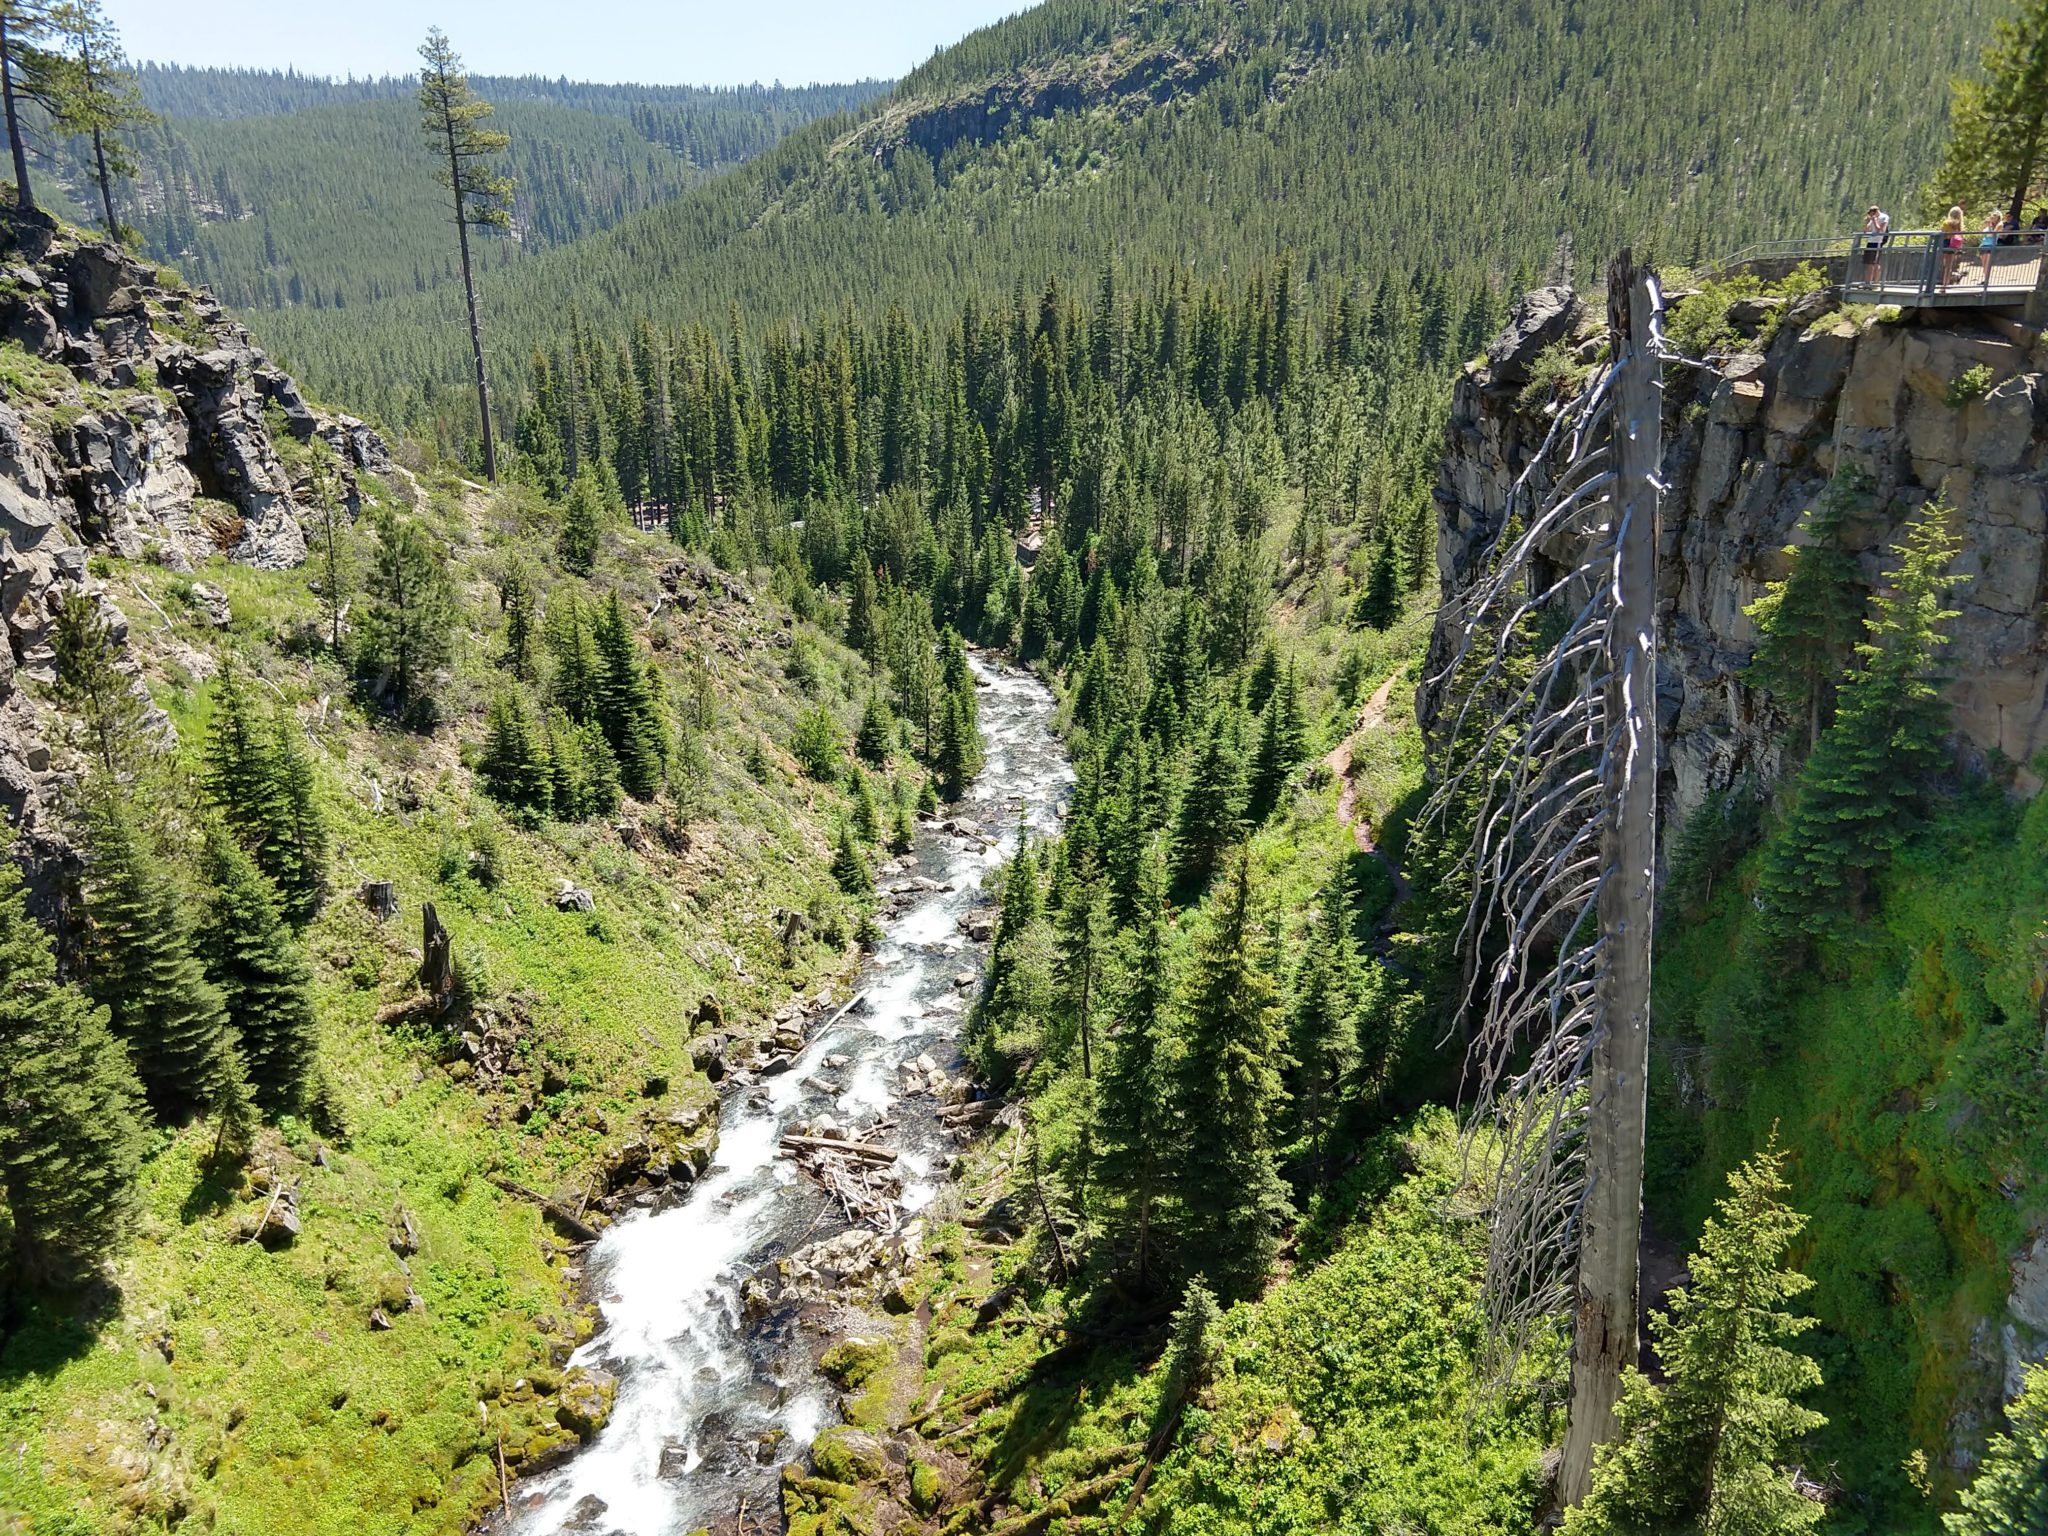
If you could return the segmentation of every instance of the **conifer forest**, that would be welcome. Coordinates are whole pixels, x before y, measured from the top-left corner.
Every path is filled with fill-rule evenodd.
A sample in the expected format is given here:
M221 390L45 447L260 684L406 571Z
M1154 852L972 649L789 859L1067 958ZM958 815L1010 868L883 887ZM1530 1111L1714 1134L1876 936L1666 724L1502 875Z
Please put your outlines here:
M165 29L118 0L0 0L0 807L0 1536L1790 1536L2048 1536L2048 0L1380 4L1367 0L1040 0L1002 18L892 3L858 18L896 77L788 84L839 7L769 0L759 17L456 4L417 36L339 35L232 0L191 0L168 58L130 56ZM757 80L693 81L695 51L752 36Z

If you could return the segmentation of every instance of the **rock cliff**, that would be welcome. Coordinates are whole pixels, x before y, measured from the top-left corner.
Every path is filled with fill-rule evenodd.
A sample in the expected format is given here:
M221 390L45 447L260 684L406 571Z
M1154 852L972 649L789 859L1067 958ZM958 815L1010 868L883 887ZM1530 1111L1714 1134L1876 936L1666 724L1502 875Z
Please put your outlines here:
M66 591L87 591L106 605L117 641L125 642L125 622L90 575L89 555L97 549L182 570L216 553L264 567L295 567L307 556L299 516L310 495L313 438L331 447L343 497L355 509L359 475L393 470L380 437L358 419L318 411L209 296L185 288L121 248L63 230L43 216L0 213L0 614L7 640L0 648L0 802L34 872L62 852L51 799L66 777L34 687L54 681L51 623Z
M1931 497L1944 496L1962 518L1963 548L1948 657L1957 744L1965 760L2030 792L2040 787L2033 760L2048 746L2048 603L2043 581L2044 533L2048 533L2048 344L2037 334L1966 309L1917 314L1840 308L1827 290L1795 298L1738 300L1727 317L1748 345L1713 371L1667 368L1665 473L1669 486L1660 533L1660 722L1664 746L1663 825L1671 829L1710 792L1746 772L1773 779L1782 720L1743 676L1756 636L1744 609L1786 573L1802 515L1839 467L1859 468L1871 483L1867 506L1845 529L1867 584L1883 580L1888 550L1901 524ZM1446 595L1462 586L1479 545L1498 529L1509 490L1544 437L1548 399L1523 399L1539 355L1560 345L1588 364L1602 343L1604 317L1567 290L1553 287L1521 299L1506 330L1457 383L1438 490L1440 573ZM1560 570L1576 563L1579 550L1561 545L1545 552Z

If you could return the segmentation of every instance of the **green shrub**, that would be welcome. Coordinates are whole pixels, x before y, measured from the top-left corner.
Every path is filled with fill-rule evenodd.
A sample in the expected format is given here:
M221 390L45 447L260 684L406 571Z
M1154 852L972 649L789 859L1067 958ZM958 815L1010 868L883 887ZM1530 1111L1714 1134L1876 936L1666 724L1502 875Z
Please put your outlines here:
M1993 383L1993 371L1988 364L1978 364L1966 370L1950 382L1947 393L1947 402L1951 408L1960 408L1988 393Z
M1517 397L1517 407L1525 411L1536 409L1554 398L1568 398L1576 394L1592 371L1592 365L1578 362L1574 345L1567 340L1559 340L1542 349L1531 365L1529 380Z

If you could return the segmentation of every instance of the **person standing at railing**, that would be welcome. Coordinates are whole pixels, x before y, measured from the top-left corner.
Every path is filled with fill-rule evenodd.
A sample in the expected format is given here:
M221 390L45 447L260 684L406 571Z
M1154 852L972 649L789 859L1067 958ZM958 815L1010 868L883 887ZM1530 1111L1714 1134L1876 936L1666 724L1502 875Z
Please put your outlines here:
M2038 245L2048 244L2048 205L2044 205L2035 215L2028 227L2025 239L2025 244Z
M1873 205L1867 211L1863 224L1860 240L1864 261L1864 279L1866 286L1879 287L1881 272L1881 257L1891 223L1889 217L1879 206Z
M2005 228L2006 220L2002 213L1994 211L1987 216L1980 227L1979 253L1982 285L1988 290L1991 280L1991 271L2000 233Z
M1946 291L1954 279L1964 241L1964 213L1961 204L1951 206L1938 231L1940 271L1939 287L1941 291Z

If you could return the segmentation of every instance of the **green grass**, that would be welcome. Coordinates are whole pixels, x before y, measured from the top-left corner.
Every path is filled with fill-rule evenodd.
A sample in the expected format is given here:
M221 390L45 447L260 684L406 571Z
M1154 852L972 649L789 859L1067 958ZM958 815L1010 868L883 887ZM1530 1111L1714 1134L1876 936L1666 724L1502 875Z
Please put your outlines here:
M1478 1230L1454 1197L1460 1164L1453 1118L1438 1108L1372 1140L1343 1184L1341 1234L1327 1258L1226 1312L1216 1330L1214 1377L1194 1393L1142 1504L1131 1510L1132 1476L1121 1478L1094 1510L1113 1519L1096 1529L1194 1536L1226 1532L1527 1532L1537 1497L1537 1469L1548 1423L1527 1398L1484 1399L1476 1388ZM1089 1323L1083 1297L1051 1282L1039 1245L991 1246L956 1223L934 1230L931 1260L917 1280L929 1289L932 1322L917 1402L942 1388L941 1407L921 1432L979 1468L993 1493L1022 1513L1041 1509L1110 1472L1138 1465L1181 1399L1161 1356L1164 1328L1051 1366L1037 1364L1071 1325ZM974 1309L1003 1285L1024 1292L993 1325L975 1326ZM980 1185L1009 1152L1008 1135L980 1151L963 1186Z
M1995 1409L1995 1368L1979 1362L1978 1318L2002 1318L2011 1254L2048 1213L2039 1191L2048 1172L2048 1119L2041 1025L2043 952L2048 943L2048 799L2015 808L1989 789L1973 788L1945 802L1882 883L1877 908L1854 942L1828 948L1809 975L1761 976L1740 960L1750 866L1722 884L1705 914L1667 927L1658 962L1657 1010L1662 1038L1653 1106L1650 1207L1668 1213L1675 1241L1693 1237L1728 1169L1761 1146L1773 1123L1793 1155L1794 1202L1812 1218L1799 1262L1818 1282L1808 1301L1823 1325L1813 1338L1828 1384L1815 1403L1833 1422L1814 1443L1811 1464L1832 1467L1852 1495L1830 1529L1896 1533L1935 1530L1935 1508L1913 1490L1902 1464L1915 1449L1945 1470L1958 1405Z

